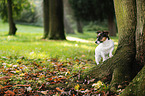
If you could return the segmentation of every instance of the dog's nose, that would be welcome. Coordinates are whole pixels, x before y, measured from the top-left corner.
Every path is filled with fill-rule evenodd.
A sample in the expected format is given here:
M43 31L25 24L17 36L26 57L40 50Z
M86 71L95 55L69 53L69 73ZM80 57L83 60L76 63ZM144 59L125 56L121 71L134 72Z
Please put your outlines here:
M96 40L95 42L97 44L98 44Z

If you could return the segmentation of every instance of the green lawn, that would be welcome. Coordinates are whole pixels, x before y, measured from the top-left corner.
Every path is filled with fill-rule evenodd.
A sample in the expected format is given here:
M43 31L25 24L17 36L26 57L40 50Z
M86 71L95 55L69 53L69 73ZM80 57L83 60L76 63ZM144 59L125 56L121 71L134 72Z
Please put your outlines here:
M19 90L19 94L24 95L24 94L31 95L44 95L49 94L53 95L58 94L56 90L61 91L57 89L63 89L64 92L67 92L68 90L72 90L72 86L68 85L72 83L69 82L73 82L73 88L76 90L81 90L81 85L82 81L79 81L79 77L85 72L91 68L96 66L94 58L94 51L97 45L94 43L96 38L96 33L94 32L86 32L83 34L75 33L77 34L67 34L66 37L68 40L61 41L61 40L57 41L53 40L41 40L41 39L43 35L43 28L41 27L21 25L17 25L18 30L16 36L8 36L8 24L6 23L0 23L0 79L0 88L1 90L0 95L4 95L8 90L12 92L16 95L18 95L17 91L14 90ZM117 47L117 37L111 37L115 43L115 47ZM83 89L87 89L91 90L86 85ZM20 89L24 88L25 93L23 93ZM106 89L107 91L107 85L103 85ZM40 91L43 91L47 93L43 93ZM70 86L67 89L66 86ZM28 90L32 90L29 93ZM103 86L103 90L104 92L104 88ZM59 94L63 93L59 92ZM96 82L91 82L94 83Z
M97 45L94 42L96 38L96 36L95 32L86 32L83 34L78 34L80 33L70 35L66 35L67 38L70 39L70 40L64 41L43 40L41 40L41 39L43 35L43 28L41 27L31 26L21 25L17 25L18 30L16 36L8 36L8 24L6 23L4 24L0 23L0 26L2 26L0 30L0 52L0 56L16 56L14 55L21 56L25 56L29 58L53 58L58 57L56 58L64 59L72 57L72 58L81 57L83 54L83 58L93 60L94 58L94 50ZM115 37L112 39L116 42L117 42L117 38ZM77 40L78 41L69 41L71 40Z

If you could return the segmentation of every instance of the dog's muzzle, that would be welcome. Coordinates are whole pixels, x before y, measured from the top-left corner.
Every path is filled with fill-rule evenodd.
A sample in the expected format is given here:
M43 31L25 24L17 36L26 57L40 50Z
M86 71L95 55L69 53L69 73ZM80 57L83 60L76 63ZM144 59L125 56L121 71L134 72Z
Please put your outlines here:
M97 44L103 43L103 41L95 41L96 45Z

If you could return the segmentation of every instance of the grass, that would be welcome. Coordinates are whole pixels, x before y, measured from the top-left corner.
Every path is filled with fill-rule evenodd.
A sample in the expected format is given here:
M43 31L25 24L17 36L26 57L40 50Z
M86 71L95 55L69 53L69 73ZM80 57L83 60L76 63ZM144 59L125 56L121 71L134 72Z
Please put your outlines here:
M77 34L67 34L66 37L68 40L64 41L58 40L60 41L50 40L41 40L41 39L43 35L43 28L41 27L31 26L21 25L17 25L18 30L16 36L8 36L8 24L6 23L0 23L0 36L0 77L4 77L9 78L5 80L5 78L0 78L0 86L1 90L0 95L4 95L8 90L15 93L16 94L15 90L22 89L22 87L25 87L25 93L25 94L29 95L46 95L39 90L42 90L46 92L49 89L54 85L60 84L60 82L61 82L63 86L68 86L70 81L71 82L76 82L76 81L74 81L79 79L80 75L91 68L96 66L94 58L94 51L96 47L96 45L94 42L96 38L96 36L95 32L86 32L83 34L75 33ZM66 91L69 90L64 87L56 86L56 87L51 89L55 89L54 93L48 93L51 94L57 94L56 89L54 88L64 88L65 92ZM115 43L115 47L117 47L117 37L111 37ZM76 87L74 83L74 89L78 86L80 87L81 85L76 84ZM33 91L29 92L26 91L26 90L31 89L32 87ZM20 91L18 92L22 95L25 95ZM80 82L81 81L77 81L79 84ZM89 88L85 88L83 89L87 89Z
M0 56L16 56L14 55L20 56L24 56L30 58L55 58L57 57L61 59L64 59L72 57L80 57L83 55L84 58L93 60L94 58L94 50L96 46L96 44L94 44L95 38L96 40L95 32L86 32L83 34L78 34L80 33L70 35L66 35L67 38L77 39L81 40L90 41L89 43L85 42L69 41L70 40L64 41L55 41L47 40L45 41L41 40L41 39L43 35L43 28L41 27L30 26L22 25L17 25L18 30L16 36L8 36L8 25L9 24L5 23L6 24L0 23L0 26L2 26L0 30L0 42L1 40L0 47ZM116 38L113 40L115 40Z

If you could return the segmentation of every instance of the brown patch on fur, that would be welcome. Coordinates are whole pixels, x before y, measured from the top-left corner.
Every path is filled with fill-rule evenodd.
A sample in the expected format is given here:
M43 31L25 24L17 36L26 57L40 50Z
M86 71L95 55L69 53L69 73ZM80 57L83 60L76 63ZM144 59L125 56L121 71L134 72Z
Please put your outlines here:
M104 37L103 37L101 41L105 42L104 41L108 38Z

